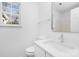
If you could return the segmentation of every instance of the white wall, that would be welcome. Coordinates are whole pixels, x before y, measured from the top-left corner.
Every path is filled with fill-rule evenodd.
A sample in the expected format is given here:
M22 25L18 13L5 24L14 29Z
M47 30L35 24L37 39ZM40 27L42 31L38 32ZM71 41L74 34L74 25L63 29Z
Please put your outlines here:
M51 3L49 2L40 2L39 5L39 23L40 21L39 28L39 35L47 35L52 31L50 30L51 24L51 19L50 21L51 17L51 11L50 13L51 9ZM49 21L48 22L48 20L49 20Z
M29 3L22 3L21 8L21 18L22 28L20 28L14 27L16 28L12 27L0 27L0 57L9 57L7 56L12 57L16 56L14 57L21 56L25 56L24 53L24 49L29 46L33 44L33 40L34 41L36 36L38 35L38 30L37 32L38 28L37 24L38 20L38 4L33 2L34 3L31 2L27 2Z

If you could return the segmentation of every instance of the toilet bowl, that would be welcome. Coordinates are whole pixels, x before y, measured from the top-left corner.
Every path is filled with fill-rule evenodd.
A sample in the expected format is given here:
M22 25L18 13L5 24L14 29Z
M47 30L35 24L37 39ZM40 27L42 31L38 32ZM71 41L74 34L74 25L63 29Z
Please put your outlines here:
M35 55L35 47L33 46L31 46L25 49L26 58L27 57L34 57Z

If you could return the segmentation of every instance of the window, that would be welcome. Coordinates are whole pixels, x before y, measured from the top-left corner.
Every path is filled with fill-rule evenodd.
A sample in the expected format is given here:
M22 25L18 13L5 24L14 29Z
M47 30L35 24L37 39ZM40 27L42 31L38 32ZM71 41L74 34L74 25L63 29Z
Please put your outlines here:
M0 25L13 25L11 26L16 25L20 25L20 3L18 2L1 2L0 5L0 12L1 10L0 15L1 15L0 18Z

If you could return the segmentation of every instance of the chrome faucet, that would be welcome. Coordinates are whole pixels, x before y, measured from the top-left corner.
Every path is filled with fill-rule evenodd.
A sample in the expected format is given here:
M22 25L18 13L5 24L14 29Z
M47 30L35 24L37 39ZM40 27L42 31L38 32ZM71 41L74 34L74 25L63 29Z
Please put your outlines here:
M61 33L60 39L61 41L59 42L63 43L64 41L63 33L62 35Z

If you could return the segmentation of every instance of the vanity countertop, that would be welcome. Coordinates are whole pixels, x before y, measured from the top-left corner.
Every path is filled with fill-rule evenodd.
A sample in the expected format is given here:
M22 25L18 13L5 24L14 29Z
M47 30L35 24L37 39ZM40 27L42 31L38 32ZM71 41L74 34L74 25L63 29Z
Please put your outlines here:
M39 40L35 41L35 44L44 50L52 56L59 57L79 57L79 53L78 49L73 50L73 48L70 50L71 49L67 50L69 49L63 46L62 49L60 48L61 46L58 48L59 47L55 48L56 45L57 47L57 45L51 43L53 41L51 40L46 40L48 39L44 40L46 39L42 40ZM50 42L51 44L47 43L45 42ZM62 52L62 50L63 50L63 51ZM63 52L64 51L66 52Z

